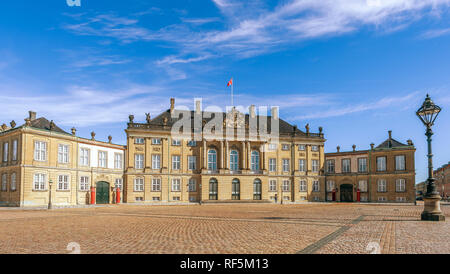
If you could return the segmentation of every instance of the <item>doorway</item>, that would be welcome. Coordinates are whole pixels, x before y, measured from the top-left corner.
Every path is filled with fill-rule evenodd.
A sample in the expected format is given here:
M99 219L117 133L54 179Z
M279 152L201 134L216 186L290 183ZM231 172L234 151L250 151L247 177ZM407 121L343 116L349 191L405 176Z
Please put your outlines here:
M109 204L110 202L110 187L109 183L105 182L97 182L96 187L96 204Z
M343 202L353 202L353 185L351 184L344 184L340 186L340 201Z

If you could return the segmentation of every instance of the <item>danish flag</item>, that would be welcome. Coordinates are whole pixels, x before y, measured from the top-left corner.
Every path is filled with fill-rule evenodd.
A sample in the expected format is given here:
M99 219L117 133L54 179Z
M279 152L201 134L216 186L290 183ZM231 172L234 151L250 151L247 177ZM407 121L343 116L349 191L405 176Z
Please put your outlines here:
M228 83L227 82L227 87L232 86L233 82L233 78L232 77Z

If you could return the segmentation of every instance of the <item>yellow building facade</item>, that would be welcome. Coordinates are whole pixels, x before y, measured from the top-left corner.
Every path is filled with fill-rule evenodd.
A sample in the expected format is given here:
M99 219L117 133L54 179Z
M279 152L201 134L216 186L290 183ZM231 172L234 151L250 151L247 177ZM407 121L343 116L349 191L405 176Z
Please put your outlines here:
M324 201L324 193L325 179L323 171L324 159L324 136L320 127L319 133L310 133L308 125L306 132L301 131L278 117L278 109L274 108L268 118L269 129L271 124L279 124L279 134L269 137L251 133L251 120L260 118L255 112L255 107L251 106L247 115L234 108L227 112L210 113L202 111L197 103L196 109L188 114L199 119L199 127L193 126L185 135L172 130L180 120L178 116L174 119L175 103L172 98L171 108L152 119L148 115L146 123L135 123L132 114L126 130L127 136L127 155L125 173L126 188L125 195L127 203L193 202L265 202L288 203L311 201ZM222 118L211 134L206 132L212 116ZM238 136L238 130L242 129L243 135Z
M50 198L54 206L67 206L84 205L94 203L113 203L117 194L116 186L123 190L123 175L125 155L125 147L95 140L95 133L92 133L92 139L86 139L76 136L76 130L72 128L72 134L67 133L50 121L44 118L36 118L36 113L30 111L30 115L25 120L25 124L16 128L14 120L9 127L4 124L0 132L1 157L0 172L0 204L4 206L38 207L48 205ZM95 200L91 200L91 193L94 193Z

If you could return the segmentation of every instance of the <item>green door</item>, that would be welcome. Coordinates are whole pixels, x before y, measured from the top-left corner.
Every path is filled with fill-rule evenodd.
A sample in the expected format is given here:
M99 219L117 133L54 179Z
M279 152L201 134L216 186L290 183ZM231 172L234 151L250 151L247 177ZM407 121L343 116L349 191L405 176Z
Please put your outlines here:
M349 184L342 184L340 188L340 192L341 202L353 202L353 185Z
M110 195L109 187L109 183L105 182L97 182L96 187L96 204L109 204L109 193Z

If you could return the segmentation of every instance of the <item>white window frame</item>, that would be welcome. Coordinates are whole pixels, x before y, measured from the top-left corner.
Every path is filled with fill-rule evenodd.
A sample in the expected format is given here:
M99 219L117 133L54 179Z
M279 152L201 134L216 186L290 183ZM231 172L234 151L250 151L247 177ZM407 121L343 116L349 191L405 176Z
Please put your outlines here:
M181 179L179 178L173 178L171 181L171 191L174 192L181 192Z
M320 181L316 180L314 180L312 186L312 191L315 192L320 192Z
M377 192L383 193L387 192L387 181L384 179L378 179L377 184Z
M298 146L298 150L301 151L306 151L306 145L305 144L301 144L299 145Z
M69 145L63 144L58 144L58 163L64 164L68 164L69 162Z
M90 149L86 148L80 148L80 166L89 166L90 164Z
M387 170L387 157L385 156L380 156L376 158L377 170L377 171L381 171L382 172ZM379 159L384 159L384 161L379 161Z
M269 143L268 145L268 149L272 151L277 150L277 144L275 143Z
M179 155L172 155L172 170L180 170L181 168L181 156Z
M89 191L90 187L90 177L88 176L80 176L79 185L79 190L82 191Z
M145 139L140 137L136 138L135 139L135 144L145 144Z
M144 154L135 154L135 169L139 169L140 170L144 169L144 163L145 159Z
M13 139L12 146L12 161L17 161L18 147L18 141L16 138L14 141Z
M401 179L396 179L396 192L406 192L406 179L400 178Z
M47 161L47 142L41 141L35 141L34 144L34 160L43 162Z
M290 192L291 188L291 181L289 180L283 180L282 185L282 192Z
M208 170L213 171L217 171L217 151L214 149L209 149L207 153L207 164ZM212 153L213 152L215 153ZM212 159L213 158L215 159Z
M123 154L119 153L114 153L114 165L115 169L123 169Z
M358 158L358 172L363 173L367 172L367 158Z
M319 172L319 160L312 160L312 172Z
M319 146L317 145L312 145L311 147L311 151L315 152L319 151Z
M161 167L161 154L152 154L152 168L153 170L160 169Z
M302 172L306 172L306 159L299 159L299 171Z
M47 175L44 173L35 173L33 176L33 190L47 190Z
M368 191L368 187L367 180L359 180L358 183L358 188L360 191L361 192L366 192Z
M5 173L3 174L2 175L1 190L2 192L6 192L7 190L7 183L8 185L7 178L7 174Z
M233 171L238 171L239 169L239 153L238 151L233 149L233 150L230 151L230 170ZM233 153L234 151L235 153L235 154Z
M16 191L17 189L17 177L16 173L12 173L11 175L10 190L12 191Z
M335 161L334 159L330 159L326 161L327 174L328 173L335 173Z
M118 187L121 192L123 189L123 179L121 178L117 178L116 177L115 182L114 186L116 190Z
M396 155L395 158L395 167L396 171L405 171L406 169L406 156L404 155ZM399 161L399 159L402 159L402 161Z
M327 190L328 192L332 192L336 187L335 186L335 181L331 180L330 180L328 181L327 182Z
M307 192L307 180L300 180L299 185L299 192Z
M189 185L188 190L190 192L196 192L196 190L197 180L194 178L190 178L189 180L188 187Z
M8 162L9 150L9 142L4 142L3 145L3 162Z
M260 155L259 151L255 150L254 149L251 153L251 169L252 171L256 171L260 170Z
M194 170L198 169L196 167L196 156L194 155L189 155L188 158L188 169L190 170Z
M161 190L161 178L157 177L159 178L152 178L151 181L152 182L151 185L151 191L154 192L160 192Z
M351 159L347 158L346 159L342 159L342 173L350 173L351 171ZM348 163L348 165L346 164L343 163ZM347 167L349 168L346 168Z
M276 192L277 190L277 180L275 179L270 179L269 182L269 192Z
M160 145L161 143L161 139L159 138L152 138L152 145Z
M145 181L143 177L137 177L135 178L134 179L134 192L142 192L144 191Z
M108 168L108 152L106 151L98 151L98 167L101 168ZM104 155L104 157L101 156Z
M272 172L276 172L277 170L277 159L275 158L269 158L269 171Z
M282 168L283 172L289 172L290 170L290 159L285 159L287 158L283 159L282 160Z
M181 140L179 139L172 139L172 146L181 146Z
M65 191L70 190L69 185L70 187L70 179L69 175L60 175L58 176L57 189L59 191Z
M290 150L290 145L288 144L282 144L282 149L283 151L287 151Z

